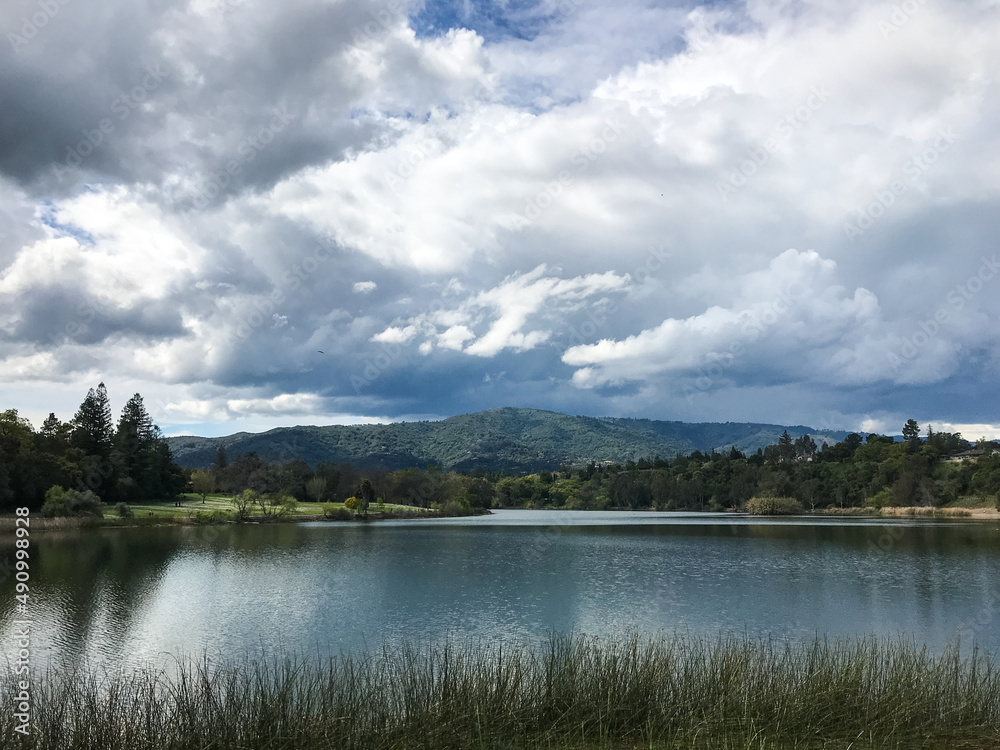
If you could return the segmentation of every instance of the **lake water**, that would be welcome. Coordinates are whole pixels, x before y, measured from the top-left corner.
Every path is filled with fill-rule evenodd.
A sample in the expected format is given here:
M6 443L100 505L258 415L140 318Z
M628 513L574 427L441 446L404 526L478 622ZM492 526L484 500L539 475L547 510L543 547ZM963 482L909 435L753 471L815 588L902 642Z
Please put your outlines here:
M113 663L161 663L170 655L240 655L278 649L327 654L378 647L383 641L439 642L446 638L531 642L554 630L613 636L628 631L716 634L728 631L793 638L866 634L905 635L936 649L957 636L991 649L1000 649L1000 525L994 522L828 518L759 519L732 515L508 510L476 518L408 521L82 530L34 533L32 549L33 662L86 659ZM0 617L3 633L12 633L12 605ZM10 538L0 541L0 557L11 557ZM2 584L11 603L13 584L9 578Z

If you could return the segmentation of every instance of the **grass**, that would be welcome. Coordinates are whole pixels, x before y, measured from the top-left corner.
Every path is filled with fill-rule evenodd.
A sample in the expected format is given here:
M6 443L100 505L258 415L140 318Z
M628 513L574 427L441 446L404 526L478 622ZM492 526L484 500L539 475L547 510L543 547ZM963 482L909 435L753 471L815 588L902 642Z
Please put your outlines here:
M1000 747L1000 675L995 658L950 647L938 656L907 642L870 639L789 643L730 636L718 639L627 636L612 642L587 637L554 635L541 647L455 646L427 649L385 646L378 653L314 661L299 657L250 658L220 663L206 659L182 662L170 674L149 670L115 673L48 670L32 680L33 731L29 738L15 736L11 710L0 711L0 746L27 748L149 750L195 748L226 750L341 748L346 750L580 748L889 748ZM2 692L14 695L9 669Z
M994 495L967 495L958 498L955 500L945 504L943 508L958 508L977 509L981 508L990 509L996 509L998 506L998 498Z
M228 494L209 494L203 504L200 494L187 493L180 496L178 504L173 501L149 502L130 504L134 516L127 519L119 518L112 505L105 510L103 519L95 517L45 518L36 513L31 517L31 529L38 530L106 526L137 526L169 523L184 524L224 521L231 520L234 509ZM430 509L387 503L380 506L374 504L369 507L369 518L373 520L386 517L419 517L437 512ZM305 520L322 518L324 512L321 503L304 502L297 504L284 520ZM0 517L0 533L12 533L15 527L15 515L8 514ZM251 508L250 513L251 522L261 516L260 508ZM333 503L335 507L354 518L353 514L341 503Z
M178 506L172 501L145 503L137 503L130 506L137 517L148 516L167 518L186 518L197 513L232 513L233 507L230 494L209 494L203 504L201 496L193 493L187 493L182 495ZM299 502L289 515L294 516L320 516L324 513L320 503ZM391 504L384 504L384 508L388 513L410 511L427 512L427 510L410 506ZM369 509L369 515L378 516L374 503ZM105 514L106 518L115 517L113 507ZM250 510L252 516L260 515L259 508L254 508ZM337 508L347 510L343 503L333 503Z

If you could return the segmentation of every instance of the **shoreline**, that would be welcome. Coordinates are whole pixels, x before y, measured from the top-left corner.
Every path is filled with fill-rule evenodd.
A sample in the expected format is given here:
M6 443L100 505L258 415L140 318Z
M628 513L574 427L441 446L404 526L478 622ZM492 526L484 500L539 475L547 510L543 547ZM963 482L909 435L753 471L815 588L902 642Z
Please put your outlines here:
M253 517L240 521L230 518L199 519L197 515L120 518L114 517L82 517L32 518L32 531L60 530L80 528L137 528L161 526L194 526L261 525L300 523L321 521L331 523L376 523L383 520L449 518L491 515L492 510L484 509L469 513L442 513L436 510L415 508L411 511L393 511L346 518L329 516L322 514L294 514L272 517ZM814 516L941 520L1000 521L1000 510L985 507L973 508L941 508L913 506L907 507L865 508L861 507L822 509L801 513L800 517ZM586 510L590 513L631 511L668 515L672 513L691 513L696 511L658 511L654 509L609 508L600 510ZM16 516L12 514L0 515L0 538L14 533ZM493 510L536 510L558 511L579 509L549 508L526 508L506 507ZM717 516L732 515L732 511L700 511L707 515ZM754 515L758 518L783 517L775 515Z
M174 526L193 527L216 526L256 526L324 521L330 523L373 523L385 520L409 519L445 518L486 515L491 514L490 509L468 513L442 513L437 510L416 508L412 511L371 513L350 518L333 517L322 514L292 514L280 516L255 516L242 520L230 518L215 518L199 520L197 514L188 516L164 516L148 517L138 516L130 518L107 517L99 518L92 516L43 518L39 516L31 518L31 531L51 531L83 528L94 529L117 528L140 528ZM0 538L14 534L16 515L3 513L0 517Z

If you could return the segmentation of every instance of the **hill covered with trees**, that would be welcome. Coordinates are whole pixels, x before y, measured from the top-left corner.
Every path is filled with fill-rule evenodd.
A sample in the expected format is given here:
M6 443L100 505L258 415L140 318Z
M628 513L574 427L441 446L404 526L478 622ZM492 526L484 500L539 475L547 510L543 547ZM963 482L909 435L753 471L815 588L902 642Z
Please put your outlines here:
M392 471L382 468L361 468L345 463L320 462L314 469L301 459L272 463L253 453L229 457L221 446L211 467L191 473L195 491L234 494L250 488L258 493L293 497L299 501L343 502L366 486L372 498L395 504L462 509L509 507L596 509L617 508L702 511L801 512L805 510L923 506L934 507L971 497L995 504L1000 487L1000 444L981 440L975 447L957 434L928 430L924 439L912 419L905 425L903 442L890 437L850 433L839 443L820 445L809 435L794 438L785 430L775 443L747 455L734 447L722 452L692 452L669 460L657 457L609 463L517 474L479 469L465 473L413 467Z
M843 430L818 433L810 427L747 423L691 423L637 419L573 416L535 409L503 408L440 420L372 425L277 428L260 434L240 433L221 438L175 437L166 439L179 464L195 469L211 466L221 446L231 456L253 453L263 460L284 462L297 458L314 467L321 463L348 463L361 468L379 467L390 470L435 465L447 471L465 472L475 470L514 472L550 471L566 465L620 463L658 456L669 457L698 450L704 452L738 450L750 453L776 442L786 429L795 438L809 433L818 444L833 443L848 435Z

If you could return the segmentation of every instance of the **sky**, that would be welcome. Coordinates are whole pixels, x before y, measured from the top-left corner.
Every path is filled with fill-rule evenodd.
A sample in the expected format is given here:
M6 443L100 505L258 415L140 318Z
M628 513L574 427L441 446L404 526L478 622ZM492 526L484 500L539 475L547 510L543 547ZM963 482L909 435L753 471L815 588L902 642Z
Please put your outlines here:
M694 421L753 421L896 434L907 418L974 439L1000 437L1000 231L1000 2L874 2L846 0L755 0L707 3L642 0L101 0L5 0L0 15L0 408L15 408L37 426L50 411L68 421L90 388L105 381L116 413L136 391L166 434L222 435L296 424L366 423L439 418L508 405L575 414Z

